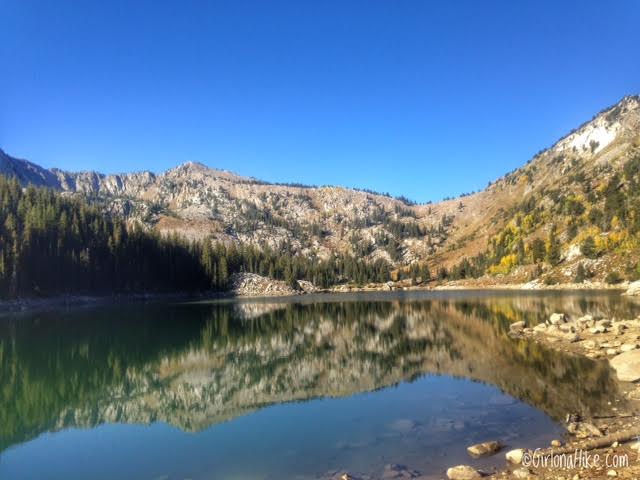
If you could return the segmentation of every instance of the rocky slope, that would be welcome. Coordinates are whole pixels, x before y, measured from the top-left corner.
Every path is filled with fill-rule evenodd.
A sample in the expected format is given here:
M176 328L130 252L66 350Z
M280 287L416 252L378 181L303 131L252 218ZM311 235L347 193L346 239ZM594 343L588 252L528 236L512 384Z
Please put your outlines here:
M345 253L373 260L383 258L396 268L425 262L433 269L442 266L453 267L463 258L486 253L488 258L475 270L521 283L539 275L564 281L573 279L581 261L593 277L601 279L613 270L625 272L628 277L634 277L640 255L638 246L629 240L636 232L627 225L637 213L629 211L636 198L629 195L624 199L626 211L615 216L608 214L609 181L620 177L620 191L631 191L636 187L624 169L640 156L640 97L626 97L533 158L524 166L495 181L479 193L434 204L416 205L380 194L332 186L316 187L271 184L194 163L187 163L158 175L148 172L107 175L94 172L68 172L56 169L47 170L27 161L14 158L0 151L0 173L16 177L24 184L30 183L88 197L103 204L108 211L139 220L161 232L175 231L192 238L212 238L218 241L244 243L290 249L294 253L325 258L335 253ZM560 257L549 261L535 257L533 240L547 240L553 225L560 245ZM595 238L599 246L598 254L588 259L579 248L586 235Z
M210 168L198 163L187 163L158 175L148 172L107 175L94 172L67 172L56 169L47 170L27 161L15 159L0 151L0 173L16 177L25 185L30 183L76 194L82 194L104 204L107 211L140 220L163 232L174 231L191 238L211 237L219 241L267 245L274 248L291 248L293 252L325 258L337 251L374 259L381 258L399 264L425 259L446 239L446 228L437 209L429 211L408 205L403 201L383 195L338 187L312 187L275 185Z
M638 260L637 229L633 224L639 215L636 194L637 164L640 160L640 96L626 97L617 104L601 112L548 149L540 152L522 167L506 175L490 185L483 191L462 199L445 246L431 260L433 264L455 265L463 257L470 257L484 252L495 261L492 275L509 277L513 281L525 282L536 276L553 277L558 281L573 281L579 263L583 263L588 273L601 280L612 271L624 272L630 264L636 269ZM548 251L549 235L554 226L558 246L557 259L550 261L546 257L538 261L532 260L533 240L544 240ZM581 251L581 242L590 235L598 246L598 251L588 256ZM452 209L457 200L437 205L442 209Z

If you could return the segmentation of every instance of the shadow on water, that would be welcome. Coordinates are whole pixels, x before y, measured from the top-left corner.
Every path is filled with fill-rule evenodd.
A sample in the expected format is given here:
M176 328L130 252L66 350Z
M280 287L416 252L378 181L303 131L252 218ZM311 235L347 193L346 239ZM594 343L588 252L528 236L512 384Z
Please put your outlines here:
M370 392L430 374L460 377L489 384L559 420L568 412L599 413L607 410L607 402L619 392L607 363L555 352L533 343L509 339L507 333L510 322L522 320L535 325L555 310L574 315L588 313L622 317L636 314L636 307L613 295L572 295L458 294L430 296L414 294L335 298L317 297L296 302L270 301L131 306L20 315L0 320L0 451L46 432L116 423L141 424L164 422L186 431L197 431L271 405L323 397L347 397L362 392Z

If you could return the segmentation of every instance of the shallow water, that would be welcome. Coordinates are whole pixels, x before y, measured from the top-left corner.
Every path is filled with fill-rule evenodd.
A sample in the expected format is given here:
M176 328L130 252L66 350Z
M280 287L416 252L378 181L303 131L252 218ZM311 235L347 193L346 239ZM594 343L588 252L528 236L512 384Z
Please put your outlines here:
M503 464L503 455L473 461L465 454L468 445L493 438L513 447L542 446L562 434L559 422L567 412L604 413L618 388L606 363L571 356L507 337L509 322L525 319L534 324L555 311L621 317L637 316L640 308L616 294L584 294L447 292L314 296L292 299L95 308L0 317L0 479L270 479L323 478L332 469L377 475L387 463L400 463L439 479L447 466L465 462L487 470Z

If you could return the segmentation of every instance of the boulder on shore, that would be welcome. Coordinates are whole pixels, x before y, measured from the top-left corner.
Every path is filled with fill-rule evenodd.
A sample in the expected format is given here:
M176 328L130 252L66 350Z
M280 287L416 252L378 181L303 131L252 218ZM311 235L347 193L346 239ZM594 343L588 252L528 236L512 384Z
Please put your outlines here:
M564 313L552 313L549 319L549 323L552 325L557 325L563 323L565 323L566 319L566 317Z
M637 349L621 353L610 360L610 364L615 371L620 381L633 382L640 380L640 350Z
M306 282L302 285L298 284L298 288L294 289L284 281L277 280L251 273L243 273L234 273L230 278L231 291L234 295L241 296L271 296L298 295L304 291L313 291L313 284Z
M630 283L624 295L631 296L640 296L640 280Z
M521 464L524 456L525 450L521 448L519 448L510 451L506 453L505 457L508 462L514 464Z
M514 333L518 333L523 331L526 325L527 324L523 321L516 321L518 322L511 323L509 329L510 327L510 332Z

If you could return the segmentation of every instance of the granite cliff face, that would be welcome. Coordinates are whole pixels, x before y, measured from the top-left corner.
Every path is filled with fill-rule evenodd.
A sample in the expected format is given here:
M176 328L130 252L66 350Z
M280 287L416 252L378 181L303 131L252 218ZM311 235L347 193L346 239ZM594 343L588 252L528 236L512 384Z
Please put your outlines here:
M27 161L15 159L0 151L0 173L16 177L23 183L50 187L71 194L81 194L103 205L107 211L137 220L162 232L177 232L191 238L209 238L224 242L247 243L289 249L293 253L326 258L336 253L347 253L371 260L384 259L397 268L417 262L427 263L433 268L441 266L451 267L464 258L488 252L497 266L504 256L516 254L520 240L525 250L537 238L546 238L553 224L562 243L562 258L571 261L561 268L549 267L558 277L574 277L577 261L584 260L577 245L586 234L607 236L627 227L622 223L599 223L595 234L592 227L598 223L589 216L598 210L606 210L606 183L640 155L640 97L632 96L605 110L548 149L540 152L524 166L495 181L481 192L432 204L419 205L383 195L347 188L270 184L196 163L187 163L160 174L145 172L106 175L95 172L68 172L57 169L47 170ZM632 252L616 253L615 246L603 241L600 263L591 267L596 277L621 266L622 259L640 257ZM532 268L516 269L509 262L495 271L522 281L529 279L535 260L526 260ZM628 181L621 189L632 189ZM519 256L532 256L529 250Z
M0 152L0 173L17 177L22 183L48 187L74 194L81 194L103 204L109 212L136 219L163 232L174 231L191 238L209 237L219 241L267 245L274 248L289 247L295 252L325 258L335 252L346 252L372 259L385 258L391 263L406 263L427 257L445 240L448 223L436 210L421 210L400 200L381 195L339 187L306 187L269 184L195 163L187 163L158 175L148 172L107 175L91 172L70 173L56 169L47 170L24 160L18 160Z

